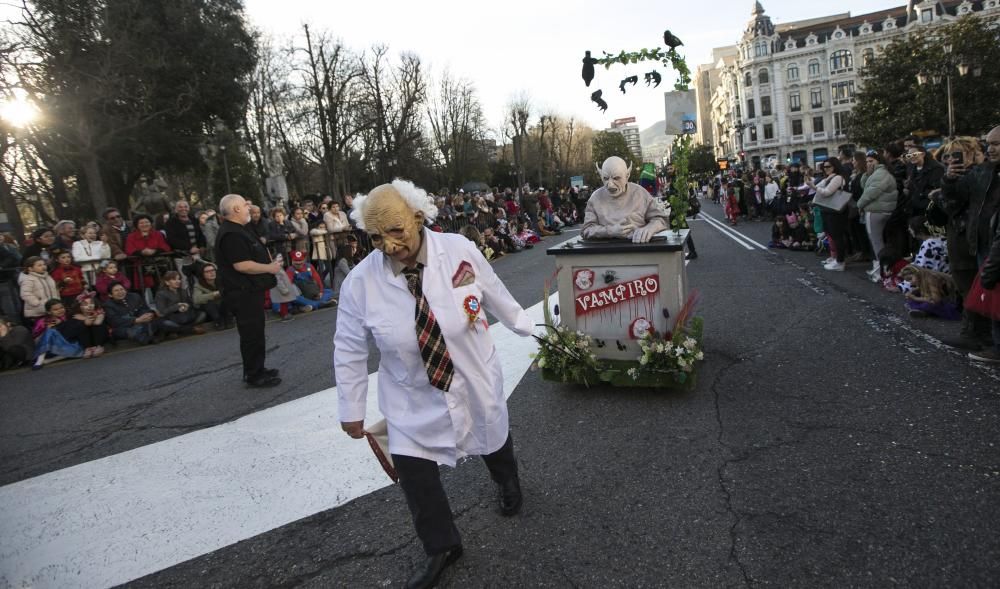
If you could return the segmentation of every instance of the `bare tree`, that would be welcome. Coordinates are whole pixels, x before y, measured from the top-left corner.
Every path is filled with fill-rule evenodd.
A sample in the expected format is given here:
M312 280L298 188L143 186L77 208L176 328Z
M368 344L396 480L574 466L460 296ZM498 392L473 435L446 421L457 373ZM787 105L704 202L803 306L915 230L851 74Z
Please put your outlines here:
M444 165L446 185L457 186L466 178L472 178L476 175L485 171L485 158L486 127L481 105L471 82L463 79L453 79L446 70L437 86L437 93L431 96L428 107L428 117L432 133L433 144Z
M526 181L524 166L524 139L528 133L528 124L531 117L532 109L530 97L526 92L521 92L510 100L506 107L504 133L512 139L514 162L517 173L518 188L523 187Z
M411 53L401 53L399 62L394 66L387 63L388 47L376 44L362 59L363 77L366 93L366 108L369 123L375 132L370 135L375 143L371 154L374 158L374 170L377 181L383 182L389 180L401 170L400 162L407 157L414 159L423 138L421 128L421 109L426 99L426 83L419 57Z

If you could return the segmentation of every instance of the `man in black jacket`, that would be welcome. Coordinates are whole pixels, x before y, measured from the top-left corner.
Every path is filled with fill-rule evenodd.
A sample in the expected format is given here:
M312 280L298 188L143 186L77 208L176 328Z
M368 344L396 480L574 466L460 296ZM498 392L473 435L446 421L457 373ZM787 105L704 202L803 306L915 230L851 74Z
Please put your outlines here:
M215 251L224 302L234 315L240 339L240 347L243 364L244 379L249 387L273 387L281 383L277 369L267 369L264 364L266 355L264 293L276 285L275 275L282 271L281 263L272 260L262 241L246 227L251 223L250 206L241 195L231 194L221 199L219 211L224 220L220 226L215 246Z
M910 216L924 216L930 202L930 191L940 187L945 171L944 167L932 157L929 156L923 146L913 146L907 152L906 157L909 164L909 173L905 186L910 202Z
M200 254L202 249L206 247L206 241L198 221L190 216L190 206L188 202L181 200L175 204L174 213L165 224L166 240L173 251L182 252L192 256Z

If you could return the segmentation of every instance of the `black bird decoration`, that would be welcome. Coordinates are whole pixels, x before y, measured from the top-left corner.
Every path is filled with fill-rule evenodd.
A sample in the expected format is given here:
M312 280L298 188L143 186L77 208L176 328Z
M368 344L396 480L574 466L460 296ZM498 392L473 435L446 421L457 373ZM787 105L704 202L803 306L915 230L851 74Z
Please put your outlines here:
M670 30L664 30L664 43L672 49L676 49L676 47L683 45L682 41L673 34L672 34Z
M654 88L658 86L661 82L662 76L656 71L652 71L644 74L644 79L647 86L652 82Z
M596 58L591 58L591 51L586 51L583 60L582 77L588 87L593 79L594 79L595 73L594 65L600 61Z
M591 94L591 100L598 105L602 112L606 112L608 105L602 97L602 90L599 89Z
M624 78L620 83L619 88L624 95L626 92L625 87L626 83L631 83L634 87L638 82L638 75L634 75Z

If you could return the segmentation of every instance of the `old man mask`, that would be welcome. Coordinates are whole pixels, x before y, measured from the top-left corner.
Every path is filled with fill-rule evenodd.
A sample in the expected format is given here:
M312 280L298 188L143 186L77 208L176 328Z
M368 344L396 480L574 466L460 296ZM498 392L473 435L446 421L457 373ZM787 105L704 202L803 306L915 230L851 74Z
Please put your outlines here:
M368 195L355 198L351 215L361 229L365 230L371 239L372 245L387 255L401 262L413 259L419 250L421 243L421 232L425 219L433 219L437 211L432 201L423 190L417 188L409 181L395 180L392 184L386 184L376 187Z
M603 164L598 170L607 191L613 198L625 193L631 171L631 165L627 165L621 157L613 156L606 159Z

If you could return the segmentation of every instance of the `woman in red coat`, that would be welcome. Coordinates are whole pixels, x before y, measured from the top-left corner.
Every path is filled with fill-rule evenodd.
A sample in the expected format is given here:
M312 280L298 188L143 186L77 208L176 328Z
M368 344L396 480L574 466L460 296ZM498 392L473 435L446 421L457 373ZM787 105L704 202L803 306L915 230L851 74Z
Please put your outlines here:
M125 253L130 256L138 257L142 260L165 254L171 251L163 234L153 228L152 218L145 214L138 214L133 221L134 230L127 236L125 244ZM147 288L153 288L155 284L154 278L146 274L143 281L133 280L136 285L141 284Z

